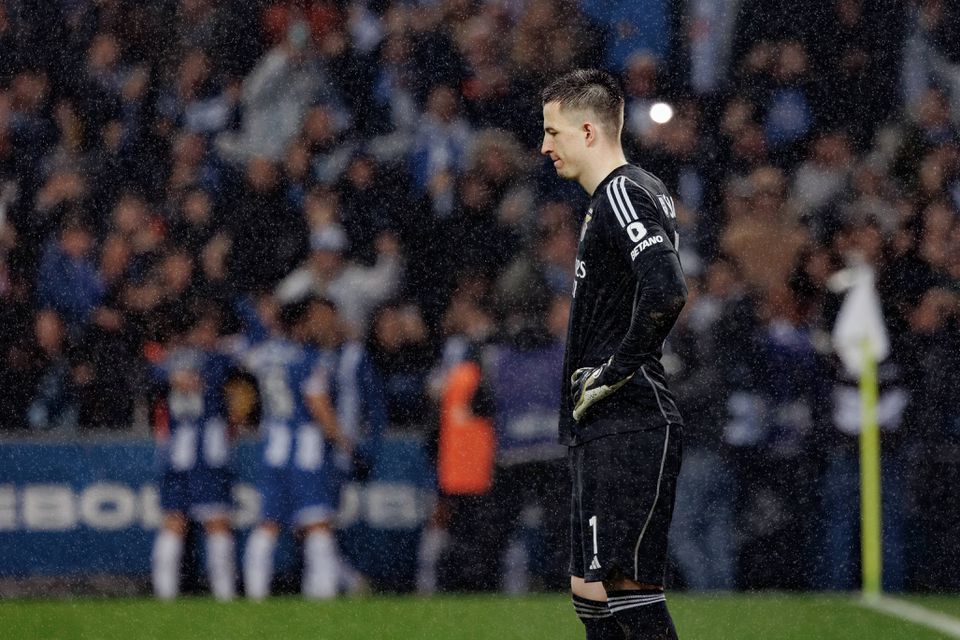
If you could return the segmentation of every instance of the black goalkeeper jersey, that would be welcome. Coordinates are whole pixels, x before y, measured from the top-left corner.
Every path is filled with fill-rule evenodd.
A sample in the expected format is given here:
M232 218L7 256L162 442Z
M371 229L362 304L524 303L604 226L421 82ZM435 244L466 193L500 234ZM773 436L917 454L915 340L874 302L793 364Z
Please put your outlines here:
M663 342L682 308L686 292L677 252L678 238L673 200L660 180L644 170L629 164L617 168L600 183L593 195L581 229L576 264L576 273L566 346L559 427L560 443L572 446L605 435L663 427L666 423L682 424L682 417L667 386L661 360ZM599 366L613 356L615 370L634 374L629 382L611 395L590 407L577 423L573 418L573 402L569 379L578 368Z

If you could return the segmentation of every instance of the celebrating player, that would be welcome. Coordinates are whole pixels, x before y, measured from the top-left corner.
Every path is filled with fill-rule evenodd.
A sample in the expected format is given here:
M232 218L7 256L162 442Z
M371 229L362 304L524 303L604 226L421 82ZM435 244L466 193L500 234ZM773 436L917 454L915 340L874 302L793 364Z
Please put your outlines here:
M261 426L264 442L260 488L262 500L262 520L249 537L244 558L244 581L247 597L259 600L269 595L273 572L274 553L281 525L290 525L303 535L304 563L302 593L309 598L326 599L337 594L339 559L332 527L340 490L339 473L329 461L334 445L349 455L353 445L341 434L327 391L326 375L318 352L307 345L312 342L326 305L314 297L284 305L279 314L281 328L285 335L276 335L255 346L246 357L247 365L258 379L262 406Z
M232 477L229 468L229 444L227 423L226 386L233 367L231 359L215 350L219 326L218 314L212 309L205 312L188 328L178 346L172 349L156 372L164 386L162 413L165 417L158 426L158 460L162 469L160 481L160 502L165 515L154 544L152 558L152 577L155 594L162 599L173 599L178 592L182 552L189 518L202 522L205 533L207 570L213 593L218 600L231 600L235 593L235 571L234 542L229 519Z
M662 345L686 301L686 288L678 254L674 204L663 183L649 172L627 163L620 143L624 98L615 78L600 70L576 70L556 80L542 92L544 137L540 153L549 157L560 177L578 182L591 198L581 230L565 356L560 421L560 441L568 446L572 483L571 548L571 585L575 609L585 626L587 639L669 639L677 637L665 601L664 580L667 539L682 448L682 419L667 385L660 360Z

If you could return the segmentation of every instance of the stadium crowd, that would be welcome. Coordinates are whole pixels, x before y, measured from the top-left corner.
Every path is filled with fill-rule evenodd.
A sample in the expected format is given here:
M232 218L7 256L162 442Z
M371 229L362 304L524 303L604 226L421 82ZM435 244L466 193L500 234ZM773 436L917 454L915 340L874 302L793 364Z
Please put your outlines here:
M627 96L624 138L631 160L659 175L675 195L690 299L665 351L664 361L686 420L688 437L673 530L674 582L703 590L762 587L848 589L857 585L857 465L858 395L829 342L847 267L866 263L875 269L893 353L880 367L884 498L885 581L889 589L960 587L956 532L960 526L960 136L960 11L948 1L784 3L760 0L689 0L674 3L584 0L284 1L1 0L0 5L0 430L93 434L148 422L149 372L198 306L217 306L224 336L242 331L244 313L316 294L334 302L346 338L364 345L386 404L388 427L437 441L442 500L426 536L455 559L488 559L504 546L490 509L504 505L497 478L509 478L510 505L531 498L517 487L542 482L541 500L563 479L562 451L537 438L501 448L492 462L494 480L477 486L443 470L443 395L459 362L483 362L488 345L543 357L520 359L528 380L560 380L551 355L563 339L583 195L538 158L541 86L557 73L578 66L604 66L621 74ZM459 564L445 577L441 560L436 578L442 588L497 588L488 568ZM490 383L461 404L496 421L512 387ZM671 104L673 117L659 124L649 115L654 102ZM563 509L563 491L543 519Z

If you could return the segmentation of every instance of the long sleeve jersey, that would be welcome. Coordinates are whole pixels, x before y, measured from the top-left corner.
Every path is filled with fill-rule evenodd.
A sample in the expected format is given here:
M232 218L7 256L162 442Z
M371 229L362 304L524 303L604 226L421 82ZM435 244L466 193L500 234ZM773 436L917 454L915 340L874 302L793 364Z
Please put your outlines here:
M561 391L560 442L572 446L604 435L662 427L667 423L682 424L682 417L667 386L661 360L663 343L684 304L687 292L677 252L678 239L674 203L662 181L639 167L627 164L616 169L601 182L593 194L581 229ZM634 374L630 381L610 396L591 406L578 422L573 419L573 400L570 383L572 374L581 367L597 367L612 357L613 370L624 377Z

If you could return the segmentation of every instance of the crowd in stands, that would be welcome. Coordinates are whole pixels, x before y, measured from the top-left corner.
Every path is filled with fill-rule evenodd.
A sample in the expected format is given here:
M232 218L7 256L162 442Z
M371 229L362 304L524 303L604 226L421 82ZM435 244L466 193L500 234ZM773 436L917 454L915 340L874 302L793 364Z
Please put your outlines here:
M225 334L239 330L238 301L268 305L315 293L335 302L350 337L364 343L383 386L391 428L435 438L443 377L457 361L488 344L522 345L533 329L562 340L585 193L559 180L537 153L541 134L539 89L558 73L578 66L602 66L620 74L626 93L624 141L629 159L660 176L674 193L690 299L665 349L664 363L687 423L685 458L674 521L674 582L696 588L766 587L851 589L857 585L857 386L831 351L830 332L842 297L846 267L873 266L893 351L879 369L883 457L885 582L892 589L960 586L960 500L960 142L960 10L948 0L781 2L766 0L525 0L348 1L272 0L60 0L53 2L0 1L0 430L13 434L118 432L146 422L147 366L159 360L182 318L201 301L220 306ZM650 106L664 100L674 111L666 124L651 119ZM481 504L456 505L482 528Z

